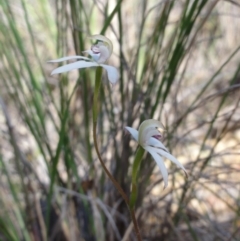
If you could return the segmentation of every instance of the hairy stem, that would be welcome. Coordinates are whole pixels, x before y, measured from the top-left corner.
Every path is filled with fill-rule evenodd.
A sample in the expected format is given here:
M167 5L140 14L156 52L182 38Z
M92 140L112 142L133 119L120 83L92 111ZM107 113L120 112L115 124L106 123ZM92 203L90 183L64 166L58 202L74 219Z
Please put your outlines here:
M102 67L97 67L96 73L95 84L94 96L93 103L93 132L94 146L99 160L105 172L116 188L128 206L131 217L136 235L138 241L142 241L140 232L135 215L134 208L130 208L129 200L127 196L119 184L109 171L106 166L101 156L98 145L97 138L97 121L99 104L98 97L101 84L102 71Z

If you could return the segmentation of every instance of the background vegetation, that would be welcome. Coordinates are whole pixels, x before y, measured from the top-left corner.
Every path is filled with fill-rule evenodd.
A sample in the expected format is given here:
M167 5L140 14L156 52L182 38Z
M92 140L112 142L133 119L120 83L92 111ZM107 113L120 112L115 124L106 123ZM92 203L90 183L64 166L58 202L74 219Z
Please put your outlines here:
M97 158L93 145L92 130L92 99L94 87L94 69L88 69L50 77L51 71L58 65L48 64L47 60L78 54L92 46L88 35L101 33L113 41L114 51L109 63L119 69L120 79L116 86L110 86L105 75L101 91L102 104L98 124L98 137L102 155L112 173L127 193L129 193L131 178L131 166L137 146L124 131L124 126L138 127L142 120L153 118L161 121L166 128L164 143L188 170L189 178L185 179L184 174L166 160L169 172L169 186L163 190L163 181L157 166L148 154L144 157L139 178L140 191L136 211L143 238L148 241L155 240L207 240L240 240L240 160L240 54L240 3L236 0L148 0L117 1L97 0L90 1L82 0L0 0L0 168L0 240L69 241L79 240L94 241L136 240L126 205L104 173Z

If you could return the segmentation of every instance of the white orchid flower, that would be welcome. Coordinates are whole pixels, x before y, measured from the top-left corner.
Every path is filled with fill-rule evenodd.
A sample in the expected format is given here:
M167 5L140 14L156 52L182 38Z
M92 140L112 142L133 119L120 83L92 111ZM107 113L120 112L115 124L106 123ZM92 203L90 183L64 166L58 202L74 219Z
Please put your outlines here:
M166 188L168 184L168 173L164 163L162 157L164 157L170 160L183 170L187 176L187 173L185 169L181 163L172 155L170 154L168 150L163 144L160 140L162 137L162 135L159 129L164 129L163 125L158 121L151 119L143 122L142 123L139 128L139 131L133 128L129 127L125 127L125 128L132 136L138 143L141 146L152 155L153 158L156 162L162 174L164 182L164 188Z
M51 60L47 62L55 63L62 62L68 60L72 60L76 59L80 61L77 61L57 68L52 71L51 75L56 74L67 72L76 69L95 67L101 66L102 67L107 71L108 78L111 83L114 84L118 81L119 77L119 74L116 68L112 66L103 64L104 63L108 60L112 53L113 46L112 45L111 41L107 38L101 35L94 35L89 38L99 41L97 44L92 46L90 50L83 51L83 53L85 53L89 54L92 58L92 59L82 56L70 56L61 58L56 60Z

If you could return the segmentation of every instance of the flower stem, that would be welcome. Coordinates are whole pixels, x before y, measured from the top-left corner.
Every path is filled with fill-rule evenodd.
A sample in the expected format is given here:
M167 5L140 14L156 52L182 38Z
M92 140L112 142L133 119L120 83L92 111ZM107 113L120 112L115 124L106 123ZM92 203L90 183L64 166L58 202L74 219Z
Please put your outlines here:
M127 196L119 184L109 171L106 166L102 158L98 147L97 136L97 121L99 104L98 97L100 89L101 83L102 71L102 67L97 67L96 71L95 84L94 94L93 101L93 132L94 146L99 160L105 172L116 188L126 203L129 209L134 228L137 238L138 241L142 241L141 236L137 222L135 215L134 209L131 209L129 204L129 200Z
M144 155L144 150L140 145L139 147L136 154L133 164L132 173L132 190L130 198L130 208L131 210L134 209L137 198L138 191L137 188L137 179L139 170L143 155Z
M96 72L95 81L95 85L93 101L93 124L96 125L97 125L98 111L98 106L99 108L98 102L98 98L101 84L102 72L102 67L98 66L100 67L97 67Z
M127 196L121 187L115 179L111 174L105 165L105 164L102 159L101 156L98 146L97 141L96 127L97 127L95 123L93 126L93 132L94 144L97 154L99 160L105 172L119 192L123 198L126 203L129 204L129 201Z
M94 96L93 105L93 133L94 145L100 162L104 170L119 192L127 204L129 203L128 197L127 196L121 187L115 179L111 174L105 165L104 161L102 160L100 152L98 147L97 138L97 124L98 110L99 104L98 97L100 89L101 83L102 71L102 67L97 67L96 73L95 84Z

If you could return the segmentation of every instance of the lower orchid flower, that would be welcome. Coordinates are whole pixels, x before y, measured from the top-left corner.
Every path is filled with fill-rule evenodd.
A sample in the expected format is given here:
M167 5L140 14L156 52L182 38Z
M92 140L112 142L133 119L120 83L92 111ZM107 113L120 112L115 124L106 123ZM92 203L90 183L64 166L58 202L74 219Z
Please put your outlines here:
M141 147L151 154L151 155L159 167L163 177L164 183L164 188L167 187L168 183L168 174L167 170L163 161L163 157L167 158L168 159L174 163L185 172L186 176L188 174L187 173L185 169L181 163L172 155L170 154L168 150L163 144L160 140L161 140L162 136L162 134L159 129L164 129L163 125L158 121L151 119L143 122L140 126L138 132L136 129L129 127L125 127L125 128L132 136L138 143Z
M47 62L56 63L61 62L69 60L80 60L57 68L52 71L51 75L56 74L67 72L76 69L88 68L92 67L96 67L100 66L104 68L107 72L108 78L111 83L114 84L118 81L119 77L119 74L116 68L112 66L103 64L104 63L108 60L112 53L112 45L111 41L107 38L101 35L94 35L89 38L99 41L97 44L92 46L90 50L83 51L83 52L88 54L93 58L91 59L84 56L70 56L61 58L56 60L51 60Z

